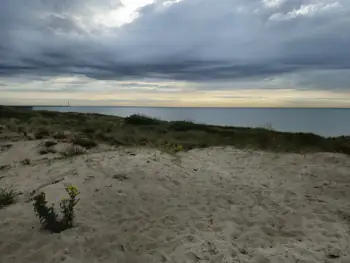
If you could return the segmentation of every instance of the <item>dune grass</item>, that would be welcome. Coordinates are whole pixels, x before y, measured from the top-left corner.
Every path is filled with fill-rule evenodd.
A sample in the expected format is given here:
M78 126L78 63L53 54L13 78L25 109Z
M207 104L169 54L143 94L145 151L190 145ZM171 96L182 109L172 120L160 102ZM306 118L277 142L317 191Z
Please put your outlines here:
M145 146L161 148L175 148L180 145L185 150L203 147L231 145L240 148L248 148L272 151L291 152L334 152L350 154L350 137L345 136L328 138L309 133L296 133L280 132L263 128L248 128L215 126L211 125L197 124L187 121L163 121L145 116L135 115L125 118L98 114L78 113L66 113L46 111L37 111L25 110L18 108L0 106L0 124L15 132L25 127L26 133L18 134L24 137L28 134L33 134L40 138L54 138L58 140L69 140L75 144L88 148L94 147L99 143L105 143L113 145L134 146Z

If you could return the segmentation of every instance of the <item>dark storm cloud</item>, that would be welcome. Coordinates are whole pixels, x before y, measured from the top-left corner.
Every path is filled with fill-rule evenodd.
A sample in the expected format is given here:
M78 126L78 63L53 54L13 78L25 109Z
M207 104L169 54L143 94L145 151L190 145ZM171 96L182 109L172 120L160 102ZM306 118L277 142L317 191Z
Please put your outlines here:
M139 17L131 23L120 28L105 28L100 24L94 22L93 18L96 13L102 14L120 6L120 1L94 0L49 0L2 0L0 4L0 76L16 76L22 74L41 76L50 76L79 74L98 79L137 79L145 77L193 81L232 80L246 78L259 78L297 72L329 70L343 72L350 69L350 2L346 0L333 1L299 0L267 0L263 1L223 0L185 0L178 3L164 5L159 1L140 9ZM344 88L350 80L343 76ZM317 83L317 79L312 80Z

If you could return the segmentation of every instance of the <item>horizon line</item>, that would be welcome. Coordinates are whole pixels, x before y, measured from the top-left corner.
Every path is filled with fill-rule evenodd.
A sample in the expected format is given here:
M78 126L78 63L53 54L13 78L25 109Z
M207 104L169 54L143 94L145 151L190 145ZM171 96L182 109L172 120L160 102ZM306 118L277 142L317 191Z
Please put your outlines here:
M83 107L104 107L137 108L200 108L227 108L225 109L230 108L235 109L239 108L243 109L246 108L269 109L350 109L350 107L330 107L324 106L326 107L306 106L265 106L267 107L261 106L148 106L142 106L120 105L69 105L71 106L63 105L26 105L14 104L12 105L2 105L0 106L15 107L58 107L62 108Z

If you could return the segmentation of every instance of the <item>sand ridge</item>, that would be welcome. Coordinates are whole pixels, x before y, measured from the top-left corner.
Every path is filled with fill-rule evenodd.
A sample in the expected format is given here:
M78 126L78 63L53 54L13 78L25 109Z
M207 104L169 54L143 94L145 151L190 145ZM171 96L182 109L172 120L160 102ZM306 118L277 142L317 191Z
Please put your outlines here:
M231 147L221 147L180 152L175 156L153 149L100 147L81 156L60 159L57 154L39 155L36 150L41 141L20 141L11 143L12 147L0 152L0 164L7 164L11 166L0 171L1 188L12 185L20 194L17 203L0 210L0 262L138 262L324 262L350 262L349 235L350 213L350 179L349 174L350 160L347 156L333 153L301 154L287 154L235 149ZM50 201L56 204L66 195L64 187L73 184L80 190L80 201L76 208L76 227L58 234L51 234L40 229L39 221L35 216L30 198L36 193L44 191ZM26 157L32 160L31 165L23 165L20 161Z

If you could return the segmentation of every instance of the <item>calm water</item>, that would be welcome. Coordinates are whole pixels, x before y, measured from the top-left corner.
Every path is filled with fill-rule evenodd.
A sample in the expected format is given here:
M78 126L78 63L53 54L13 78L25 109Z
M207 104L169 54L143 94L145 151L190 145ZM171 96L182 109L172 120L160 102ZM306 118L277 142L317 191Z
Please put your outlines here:
M331 136L350 135L350 109L320 109L280 108L173 108L151 107L36 107L33 109L41 109L65 112L83 112L96 113L126 117L135 114L141 114L158 118L164 120L186 120L198 123L229 126L256 127L267 127L271 126L274 130L296 132L310 132L325 136Z

